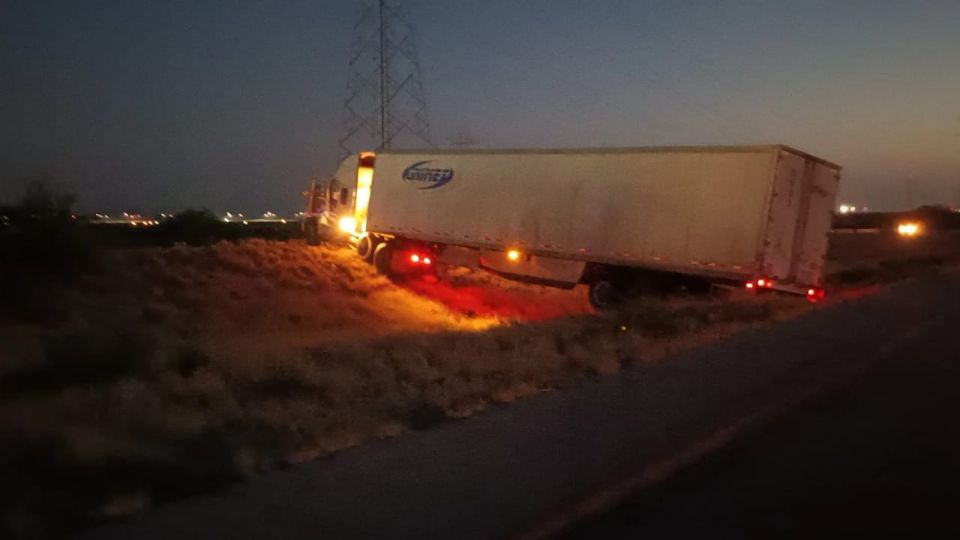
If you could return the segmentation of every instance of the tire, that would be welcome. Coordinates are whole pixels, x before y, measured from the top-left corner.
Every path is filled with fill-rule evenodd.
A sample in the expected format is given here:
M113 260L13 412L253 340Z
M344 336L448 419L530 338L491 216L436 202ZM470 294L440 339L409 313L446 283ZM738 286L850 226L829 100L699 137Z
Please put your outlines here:
M366 235L359 240L356 249L358 254L365 262L372 263L374 259L375 252L380 243L375 240L372 236Z
M392 261L394 252L394 247L392 242L388 241L375 246L373 257L373 262L375 267L380 274L390 278L394 278L396 274L393 269Z
M320 244L321 240L318 228L319 224L317 218L306 218L303 223L304 234L305 240L308 245L315 246Z
M590 283L588 297L590 303L593 308L599 311L610 310L623 302L623 293L614 283L608 280L602 279Z

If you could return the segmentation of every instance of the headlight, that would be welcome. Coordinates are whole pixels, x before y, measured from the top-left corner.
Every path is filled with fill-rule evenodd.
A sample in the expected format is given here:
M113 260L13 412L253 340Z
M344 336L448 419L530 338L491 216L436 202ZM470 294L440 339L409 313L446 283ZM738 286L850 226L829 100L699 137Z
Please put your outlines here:
M349 216L345 216L339 220L338 225L341 231L349 233L353 233L355 230L356 222L354 218Z

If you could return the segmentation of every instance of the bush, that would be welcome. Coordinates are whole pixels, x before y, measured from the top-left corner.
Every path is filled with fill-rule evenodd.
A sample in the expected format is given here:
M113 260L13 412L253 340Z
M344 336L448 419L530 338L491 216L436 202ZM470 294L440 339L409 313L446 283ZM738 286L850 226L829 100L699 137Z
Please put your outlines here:
M227 226L208 209L188 209L178 214L173 218L163 222L157 228L157 234L168 243L181 242L191 245L206 245L214 243L228 236Z
M22 199L16 204L0 207L0 295L4 300L0 305L0 317L22 320L46 320L58 313L57 285L96 270L99 259L99 247L87 228L75 220L71 212L74 197L53 191L45 181L33 181L28 186Z
M110 382L131 375L149 375L151 361L157 350L156 338L143 328L91 328L87 326L65 330L50 331L43 341L44 362L26 369L0 377L0 390L22 395L62 391L73 387ZM175 358L174 369L190 371L199 360L186 355Z
M16 204L0 208L0 213L4 216L3 225L0 229L0 271L6 274L38 274L44 277L69 277L93 268L96 261L96 245L83 226L79 225L70 211L75 198L71 195L57 193L43 180L30 182L21 200Z

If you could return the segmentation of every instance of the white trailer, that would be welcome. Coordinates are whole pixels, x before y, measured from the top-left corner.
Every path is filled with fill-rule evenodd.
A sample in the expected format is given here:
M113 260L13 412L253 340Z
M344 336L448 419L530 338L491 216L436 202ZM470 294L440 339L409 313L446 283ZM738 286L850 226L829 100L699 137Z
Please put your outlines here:
M403 272L406 257L420 265L448 259L482 266L509 276L559 285L590 284L592 303L602 308L630 289L721 282L805 294L813 298L820 297L824 260L841 167L784 145L763 146L626 148L570 150L392 151L358 154L343 161L335 176L340 185L352 186L352 211L340 224L351 232L361 255L390 273Z

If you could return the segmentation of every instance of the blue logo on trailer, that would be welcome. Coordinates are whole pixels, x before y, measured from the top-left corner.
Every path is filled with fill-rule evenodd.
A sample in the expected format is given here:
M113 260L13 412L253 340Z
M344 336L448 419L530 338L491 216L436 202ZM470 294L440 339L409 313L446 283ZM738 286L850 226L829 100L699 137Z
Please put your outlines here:
M433 161L428 160L415 163L404 170L402 177L403 181L408 182L422 183L424 185L416 189L433 189L441 187L451 181L454 176L454 171L451 167L447 169L424 167Z

